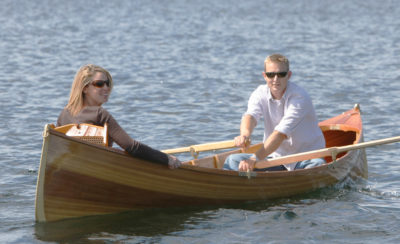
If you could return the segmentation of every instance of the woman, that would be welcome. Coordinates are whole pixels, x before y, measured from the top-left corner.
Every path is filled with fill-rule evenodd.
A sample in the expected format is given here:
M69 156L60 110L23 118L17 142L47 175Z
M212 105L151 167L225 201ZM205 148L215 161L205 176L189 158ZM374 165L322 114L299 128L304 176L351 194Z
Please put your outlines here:
M86 123L102 126L107 122L108 128L108 138L110 147L114 141L133 156L156 163L167 165L172 169L179 167L181 163L177 158L154 149L133 139L121 128L117 122L107 110L102 107L103 103L107 102L113 86L112 78L108 71L101 67L92 64L88 64L80 68L76 75L72 85L69 102L58 118L57 126L60 126L73 123L77 124Z

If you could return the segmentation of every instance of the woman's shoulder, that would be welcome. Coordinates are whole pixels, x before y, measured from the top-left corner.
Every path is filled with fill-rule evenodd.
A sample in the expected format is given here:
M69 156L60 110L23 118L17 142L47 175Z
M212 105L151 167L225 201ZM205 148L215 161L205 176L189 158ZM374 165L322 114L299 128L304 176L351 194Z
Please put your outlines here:
M87 123L99 125L103 125L104 123L108 123L109 121L112 117L110 113L104 108L100 106L87 106L82 109L76 116L72 116L69 110L66 108L63 109L60 114L57 121L57 126L73 123Z
M61 126L67 124L72 123L73 119L72 116L67 108L64 108L59 115L57 121L57 126Z
M110 114L106 109L101 106L88 106L84 108L80 113L81 114L108 114L106 115Z
M109 123L111 118L113 118L110 112L106 111L108 110L106 109L101 106L89 106L82 110L82 115L85 116L89 116L92 118L99 124Z
M71 115L68 109L67 108L63 108L63 109L60 113L59 117L69 115Z

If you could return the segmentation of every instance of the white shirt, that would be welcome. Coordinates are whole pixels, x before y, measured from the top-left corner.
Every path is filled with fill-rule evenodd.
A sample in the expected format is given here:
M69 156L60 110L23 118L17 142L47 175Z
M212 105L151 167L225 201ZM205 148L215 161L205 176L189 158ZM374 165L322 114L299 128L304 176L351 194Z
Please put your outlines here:
M245 114L253 116L258 121L262 116L264 119L264 141L268 138L271 133L276 130L286 135L287 137L275 152L269 156L276 157L297 153L320 149L325 147L325 139L319 127L315 112L311 99L305 90L293 83L288 82L286 90L283 96L280 100L275 100L272 96L268 85L261 85L252 93L248 102L248 108ZM285 165L288 170L294 170L296 163Z

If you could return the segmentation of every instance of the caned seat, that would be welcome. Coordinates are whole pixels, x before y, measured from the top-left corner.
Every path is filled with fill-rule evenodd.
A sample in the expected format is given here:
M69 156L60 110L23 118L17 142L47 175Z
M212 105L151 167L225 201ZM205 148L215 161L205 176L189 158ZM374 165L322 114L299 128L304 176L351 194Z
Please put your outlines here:
M107 128L107 124L104 125L104 127L94 125L90 124L83 123L81 124L70 124L54 128L57 131L63 133L68 136L69 136L95 144L106 146L108 146Z

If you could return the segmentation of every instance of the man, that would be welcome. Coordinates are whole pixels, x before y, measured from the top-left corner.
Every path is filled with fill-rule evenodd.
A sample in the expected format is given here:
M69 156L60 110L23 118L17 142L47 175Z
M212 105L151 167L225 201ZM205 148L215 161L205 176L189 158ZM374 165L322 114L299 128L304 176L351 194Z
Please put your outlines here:
M289 61L285 56L278 54L274 54L267 57L264 62L264 70L263 75L267 85L261 85L252 93L248 102L248 108L242 119L240 127L240 135L235 138L235 142L236 146L245 147L246 143L250 138L254 128L261 117L264 117L264 145L254 154L235 154L228 157L224 165L224 169L231 170L250 171L254 169L256 162L271 157L277 157L297 153L320 149L325 147L325 141L321 130L320 130L312 102L309 96L304 89L293 83L289 82L292 73L289 68ZM304 161L262 169L263 171L291 170L314 167L325 163L324 159L313 159Z

